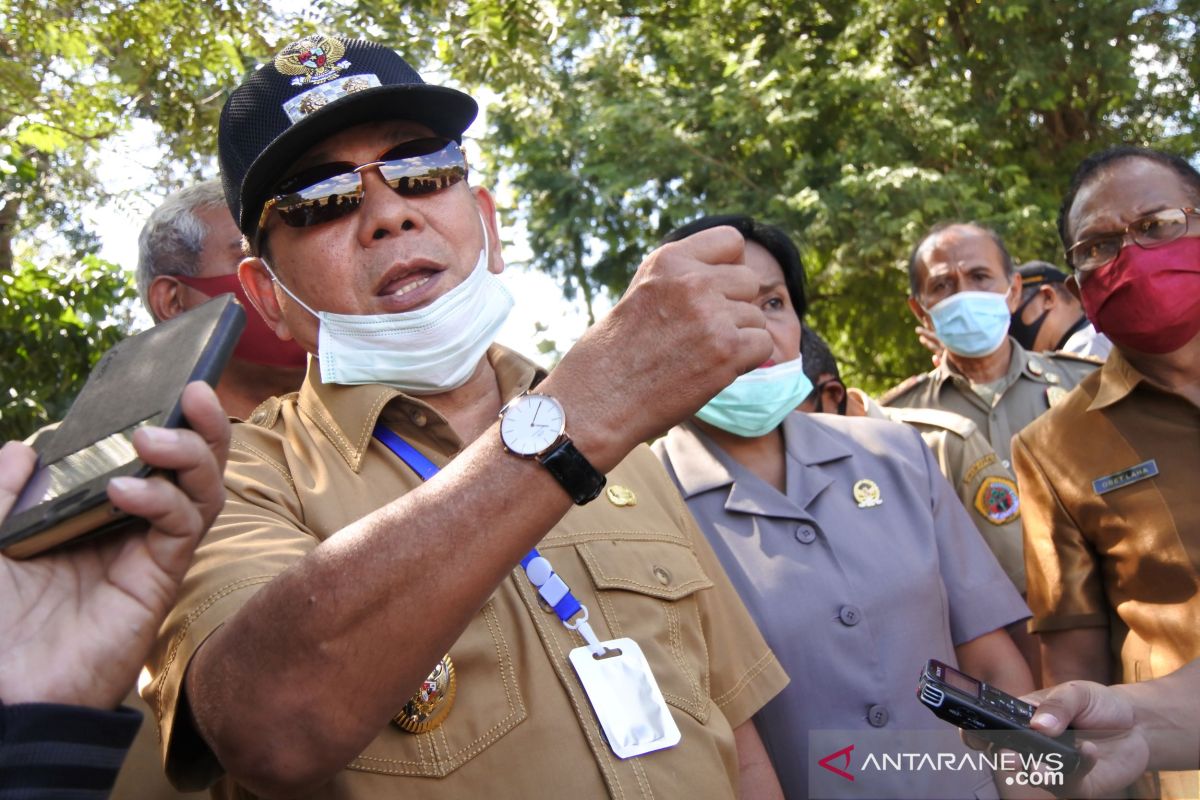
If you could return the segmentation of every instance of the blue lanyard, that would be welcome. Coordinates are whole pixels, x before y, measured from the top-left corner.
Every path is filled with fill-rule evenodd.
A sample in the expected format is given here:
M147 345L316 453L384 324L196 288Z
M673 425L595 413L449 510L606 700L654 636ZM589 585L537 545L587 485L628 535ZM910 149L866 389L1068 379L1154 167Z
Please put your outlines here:
M572 630L578 630L595 653L603 653L604 649L600 644L588 622L588 610L574 596L567 585L554 571L549 561L534 548L520 562L521 567L542 598L553 610L565 627ZM428 480L438 473L439 468L407 442L379 422L373 429L373 435L423 480ZM577 623L570 623L570 619L582 611L582 617Z

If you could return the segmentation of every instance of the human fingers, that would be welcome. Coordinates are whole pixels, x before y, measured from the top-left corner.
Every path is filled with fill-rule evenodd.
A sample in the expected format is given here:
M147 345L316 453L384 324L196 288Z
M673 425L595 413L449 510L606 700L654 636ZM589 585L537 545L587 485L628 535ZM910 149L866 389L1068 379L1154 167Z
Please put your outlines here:
M1031 727L1049 736L1060 736L1072 722L1077 728L1091 723L1091 727L1112 725L1113 720L1096 719L1096 713L1087 714L1096 704L1102 692L1106 691L1106 687L1086 681L1072 681L1067 683L1033 693L1026 698L1028 702L1036 703L1037 707L1030 722Z
M227 415L221 405L215 392L208 384L201 381L195 381L187 386L182 394L181 401L184 414L192 430L199 434L205 441L217 462L219 468L223 471L228 455L231 431L231 426Z
M672 250L708 264L744 264L745 240L741 233L731 226L719 226L700 231L678 241L663 246L663 250Z
M6 517L17 497L35 468L37 456L34 450L21 442L9 441L0 449L0 519Z

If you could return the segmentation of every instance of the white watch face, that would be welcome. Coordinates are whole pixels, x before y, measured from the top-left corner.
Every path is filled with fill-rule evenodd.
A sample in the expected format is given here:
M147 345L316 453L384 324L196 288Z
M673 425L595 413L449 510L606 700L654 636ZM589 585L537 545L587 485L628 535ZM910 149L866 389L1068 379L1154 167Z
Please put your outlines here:
M529 456L537 454L548 448L563 434L565 427L565 414L559 402L549 396L533 394L519 397L510 404L501 419L500 430L502 441L512 451L520 455Z

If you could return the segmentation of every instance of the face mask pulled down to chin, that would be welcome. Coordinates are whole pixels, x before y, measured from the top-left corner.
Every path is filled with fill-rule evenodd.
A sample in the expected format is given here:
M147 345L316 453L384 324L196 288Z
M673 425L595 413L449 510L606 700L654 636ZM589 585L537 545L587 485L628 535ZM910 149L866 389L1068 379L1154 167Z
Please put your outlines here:
M342 385L383 384L415 395L436 394L456 389L468 381L507 318L515 302L509 292L488 267L490 253L485 226L484 245L475 266L466 279L427 306L404 312L369 315L340 314L313 310L284 285L267 265L268 273L293 300L319 319L318 354L322 382Z
M1082 302L1087 315L1097 329L1118 345L1148 354L1165 354L1177 350L1200 333L1200 238L1186 237L1149 250L1133 245L1126 246L1114 261L1093 271L1079 284Z

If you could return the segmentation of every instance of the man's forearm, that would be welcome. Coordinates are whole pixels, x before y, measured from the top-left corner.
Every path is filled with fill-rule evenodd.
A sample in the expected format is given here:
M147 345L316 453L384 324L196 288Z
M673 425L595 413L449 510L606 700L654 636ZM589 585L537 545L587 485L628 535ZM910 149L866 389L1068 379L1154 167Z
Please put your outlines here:
M491 429L427 484L331 536L308 556L267 585L201 647L188 671L187 692L199 729L228 773L253 791L284 794L322 783L364 749L409 697L513 567L571 507L570 498L541 465L506 454ZM428 624L428 608L438 609L438 625ZM430 559L430 541L444 558Z

